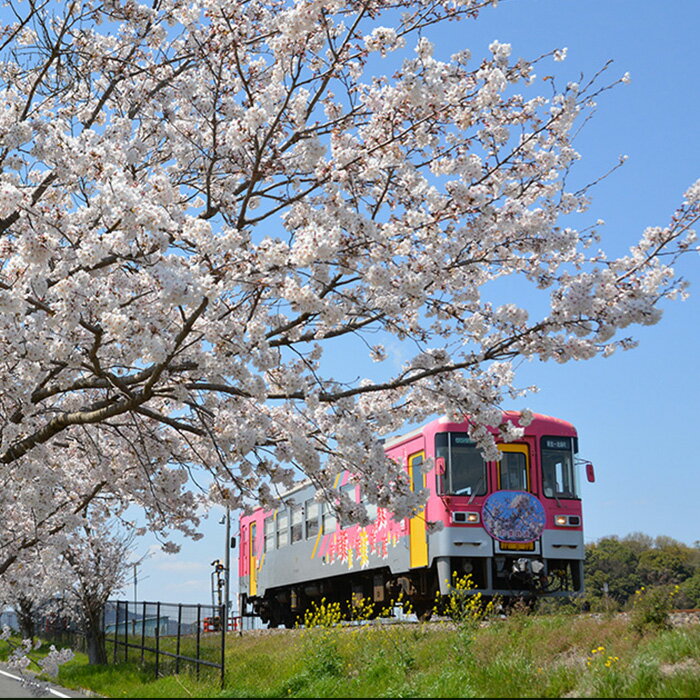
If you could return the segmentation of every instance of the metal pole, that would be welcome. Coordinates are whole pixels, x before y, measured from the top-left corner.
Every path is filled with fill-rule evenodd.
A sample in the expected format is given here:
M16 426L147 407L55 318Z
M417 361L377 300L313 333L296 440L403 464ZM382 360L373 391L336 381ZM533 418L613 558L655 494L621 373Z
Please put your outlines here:
M160 630L161 608L161 603L157 601L156 606L156 620L155 637L156 635L155 644L155 652L156 656L155 667L155 678L158 679L159 673L159 665L160 643Z
M129 605L128 601L124 601L125 605L125 619L124 623L125 627L124 642L124 662L128 661L128 650L129 646L128 637L129 615Z
M117 654L118 632L119 618L120 602L116 600L115 623L114 638L113 659L113 663L116 664Z
M226 631L227 617L226 622L221 628L221 638L220 661L221 665L220 680L221 688L224 689L225 679L225 647ZM219 611L219 615L226 615L227 606L222 606Z
M180 652L181 648L181 637L182 615L182 604L178 604L177 636L176 647L176 656L175 673L178 674L179 672Z
M146 628L146 618L147 608L145 600L142 605L142 617L141 640L141 663L145 662L144 661L145 644Z
M226 536L225 559L225 590L224 613L224 628L227 632L229 623L230 609L230 538L230 509L227 505L226 514Z
M196 657L199 661L200 657L200 650L201 628L201 604L197 604L197 616L196 649ZM200 668L200 664L198 662L196 666L196 671L197 679L199 679Z

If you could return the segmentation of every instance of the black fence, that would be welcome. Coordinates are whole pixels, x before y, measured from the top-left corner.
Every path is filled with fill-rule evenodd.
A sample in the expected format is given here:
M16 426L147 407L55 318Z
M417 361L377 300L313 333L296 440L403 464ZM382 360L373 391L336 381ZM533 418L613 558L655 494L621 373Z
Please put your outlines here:
M103 617L103 629L108 663L134 661L152 669L155 677L185 672L194 674L199 678L202 673L218 675L223 686L225 667L225 650L226 634L242 635L244 631L257 629L262 625L257 617L233 613L224 625L224 606L154 602L109 601L105 607ZM84 629L73 619L74 615L64 614L57 605L54 612L38 611L33 620L34 635L52 643L88 653L88 640ZM19 632L19 621L15 611L0 612L0 627L6 625Z
M153 666L155 678L187 671L194 672L199 679L201 671L218 672L222 686L224 681L226 632L238 628L237 619L232 617L225 625L225 606L174 604L158 602L140 602L110 601L105 609L104 618L104 628L108 657L114 662L137 661L145 665Z

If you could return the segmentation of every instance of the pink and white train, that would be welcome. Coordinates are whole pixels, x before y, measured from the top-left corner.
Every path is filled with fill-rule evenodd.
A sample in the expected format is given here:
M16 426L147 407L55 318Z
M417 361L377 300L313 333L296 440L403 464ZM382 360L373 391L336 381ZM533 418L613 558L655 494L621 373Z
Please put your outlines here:
M502 453L500 461L486 462L467 432L468 422L452 422L443 417L385 443L386 454L406 467L412 489L427 488L430 494L423 512L398 522L383 509L366 505L372 522L367 526L341 524L329 504L316 500L314 486L302 483L283 496L287 507L274 511L259 509L240 519L239 580L242 613L257 616L270 626L293 626L314 603L337 601L350 616L353 601L373 601L378 609L401 597L421 619L427 619L441 595L449 594L452 577L470 574L474 591L487 597L530 598L537 596L570 596L582 593L584 549L582 512L577 463L578 440L575 428L563 420L536 414L520 440L497 444ZM360 503L362 496L350 473L344 473L338 486ZM506 411L502 420L518 423L519 413ZM592 464L585 465L588 481L594 480ZM426 528L428 522L442 522L439 529Z

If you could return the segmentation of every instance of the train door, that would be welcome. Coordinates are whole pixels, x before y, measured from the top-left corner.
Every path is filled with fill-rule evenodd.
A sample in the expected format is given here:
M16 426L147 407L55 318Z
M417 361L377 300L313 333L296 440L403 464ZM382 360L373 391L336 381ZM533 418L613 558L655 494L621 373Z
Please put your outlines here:
M497 466L498 490L524 491L532 492L532 481L528 445L522 444L507 443L498 445L498 449L503 453L500 461Z
M249 596L257 596L257 557L255 556L256 548L256 522L250 522L249 543Z
M411 568L428 566L428 549L425 512L424 508L409 520L409 532L410 564ZM423 451L408 457L408 464L411 490L415 492L425 487L425 475L422 470L425 455Z

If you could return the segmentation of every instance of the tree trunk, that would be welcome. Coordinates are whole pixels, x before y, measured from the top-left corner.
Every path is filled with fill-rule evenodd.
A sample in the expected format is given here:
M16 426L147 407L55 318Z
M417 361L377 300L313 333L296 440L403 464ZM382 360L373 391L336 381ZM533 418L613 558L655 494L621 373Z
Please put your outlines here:
M107 658L105 634L102 622L102 609L98 611L89 611L85 624L86 649L90 665L103 665L107 664Z
M35 622L33 612L34 607L32 603L29 599L22 597L19 598L16 613L20 634L23 639L34 639L35 629Z

